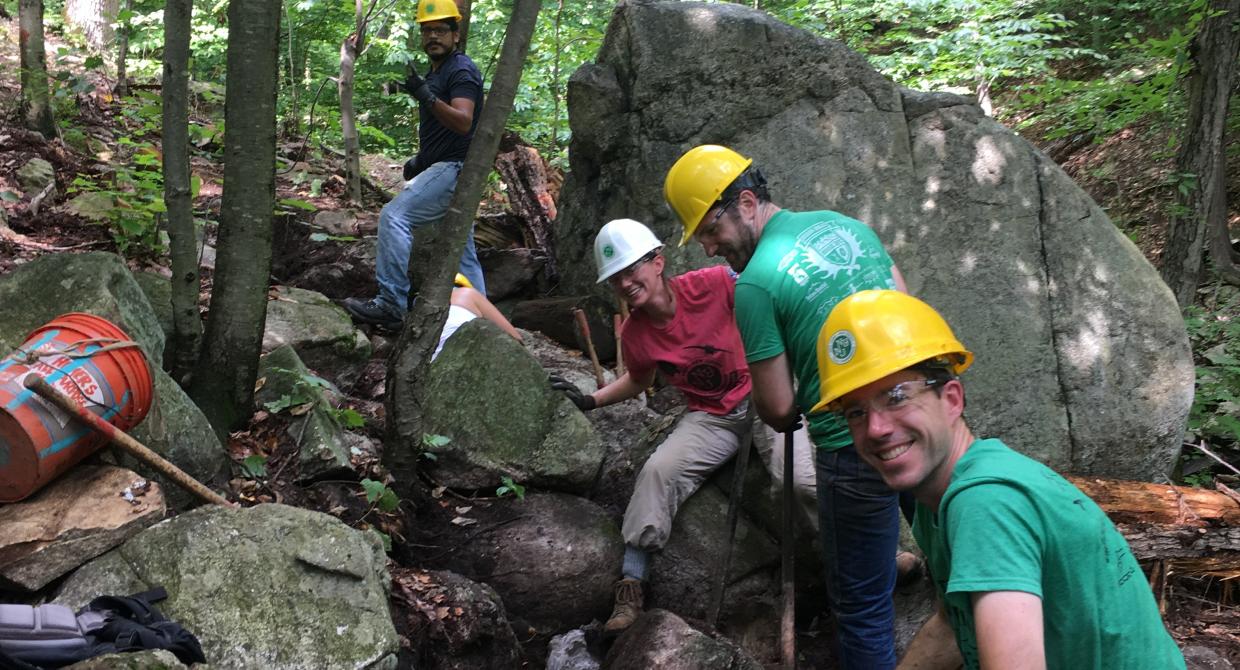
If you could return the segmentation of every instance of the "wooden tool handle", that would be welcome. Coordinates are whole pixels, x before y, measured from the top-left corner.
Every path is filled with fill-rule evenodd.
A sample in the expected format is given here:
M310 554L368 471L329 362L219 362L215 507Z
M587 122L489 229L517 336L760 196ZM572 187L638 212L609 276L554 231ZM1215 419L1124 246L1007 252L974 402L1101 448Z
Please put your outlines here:
M603 369L600 363L594 346L592 340L589 326L584 312L579 308L574 308L573 314L581 334L585 342L585 345L593 366L596 378L597 387L601 389L605 386L605 381Z
M159 472L178 485L205 501L228 507L237 506L208 488L188 474L127 434L108 423L47 383L43 377L35 374L28 374L23 381L24 386L90 427L108 437L110 441L139 460Z

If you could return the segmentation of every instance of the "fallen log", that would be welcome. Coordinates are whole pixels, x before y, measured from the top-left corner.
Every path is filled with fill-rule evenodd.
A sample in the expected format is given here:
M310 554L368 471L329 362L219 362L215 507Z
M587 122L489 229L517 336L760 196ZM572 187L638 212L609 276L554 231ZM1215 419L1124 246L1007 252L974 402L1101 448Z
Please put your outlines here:
M1126 538L1139 561L1174 559L1174 567L1179 573L1210 574L1240 577L1240 504L1224 492L1189 487L1097 478L1069 476L1069 480L1099 505Z

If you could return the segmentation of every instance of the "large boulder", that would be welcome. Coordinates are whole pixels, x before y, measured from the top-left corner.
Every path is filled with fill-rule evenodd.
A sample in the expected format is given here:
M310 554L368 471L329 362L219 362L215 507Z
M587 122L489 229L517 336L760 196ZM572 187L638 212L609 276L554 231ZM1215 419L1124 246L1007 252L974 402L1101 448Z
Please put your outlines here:
M602 666L604 670L762 670L763 664L749 656L727 639L713 638L694 628L671 612L660 610L653 610L646 613L616 640Z
M662 178L681 153L700 143L723 143L753 158L765 171L775 203L796 210L833 209L867 222L879 233L907 278L910 290L941 310L978 359L966 376L972 426L1062 470L1149 479L1165 473L1177 454L1193 392L1193 365L1177 304L1152 267L1088 197L1044 154L958 95L920 93L899 88L844 45L786 25L742 5L629 0L618 5L596 63L583 66L570 79L571 167L556 224L563 292L579 294L593 289L592 239L605 220L625 216L649 222L663 240L677 239L681 229L662 201ZM673 272L706 264L699 244L667 247ZM727 88L743 87L746 95L718 95Z
M163 585L170 596L158 608L198 636L212 668L318 669L323 668L395 668L398 639L387 607L389 579L382 548L376 536L352 529L329 515L270 503L236 511L217 506L199 508L149 528L116 549L82 567L66 581L55 601L77 609L99 594L128 594Z
M25 334L67 312L87 312L110 320L141 346L153 369L161 366L164 343L163 332L147 298L120 257L112 253L94 252L83 254L49 254L22 265L9 275L0 279L0 348L6 353L21 344Z
M397 613L401 634L408 639L416 662L412 666L425 670L508 670L519 665L521 650L507 617L503 602L493 588L449 571L425 571L396 568L394 572L394 587L400 591L393 599L406 605Z
M5 581L24 590L36 591L86 562L118 545L145 528L163 519L165 512L164 498L159 487L148 483L133 472L112 466L79 465L31 497L21 502L0 505L0 527L6 529L0 543L0 576ZM122 496L129 490L132 502ZM137 482L147 483L145 487L133 485Z
M517 631L531 627L541 634L559 633L608 616L612 605L613 584L619 577L624 545L618 529L602 509L586 499L564 494L528 494L523 499L507 498L486 508L476 505L470 513L477 523L461 530L469 538L448 557L439 556L445 566L472 579L484 581L500 594Z
M305 365L343 387L352 383L371 354L370 340L353 325L347 313L320 293L292 287L280 286L272 291L272 299L267 302L266 322L262 351L267 353L283 345L291 345Z
M431 465L436 479L447 486L463 488L495 488L505 475L522 484L578 493L585 492L594 487L603 458L603 449L584 415L559 392L550 389L546 371L514 340L485 319L477 319L464 325L448 340L438 358L432 363L427 381L426 432L451 438L447 444L434 448L436 459Z

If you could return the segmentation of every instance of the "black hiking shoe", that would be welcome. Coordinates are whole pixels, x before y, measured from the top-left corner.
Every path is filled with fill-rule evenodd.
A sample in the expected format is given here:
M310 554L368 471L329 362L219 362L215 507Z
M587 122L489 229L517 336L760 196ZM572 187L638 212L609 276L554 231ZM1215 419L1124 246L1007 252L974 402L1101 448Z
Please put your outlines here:
M377 299L363 300L356 298L347 298L341 303L344 308L357 323L373 325L388 331L399 332L402 326L403 316L394 314L381 304Z

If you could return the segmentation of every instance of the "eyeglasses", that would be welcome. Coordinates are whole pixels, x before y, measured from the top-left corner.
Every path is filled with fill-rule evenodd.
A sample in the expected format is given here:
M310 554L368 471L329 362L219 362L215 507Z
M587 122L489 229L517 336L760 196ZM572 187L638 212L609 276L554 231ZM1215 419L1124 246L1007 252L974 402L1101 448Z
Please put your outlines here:
M644 264L656 258L657 252L651 252L636 261L624 269L617 272L609 277L608 281L613 284L618 283L623 279L632 277Z
M913 380L900 383L864 402L848 404L842 407L837 413L853 428L864 424L871 412L886 413L896 413L910 408L912 399L929 389L941 384L943 380L927 379Z
M426 36L445 36L452 32L451 28L447 26L421 26L420 29L421 35Z
M699 227L693 237L703 236L707 236L714 233L716 225L727 210L735 203L736 199L734 198L725 202L708 224Z

